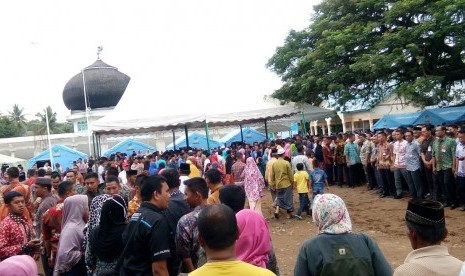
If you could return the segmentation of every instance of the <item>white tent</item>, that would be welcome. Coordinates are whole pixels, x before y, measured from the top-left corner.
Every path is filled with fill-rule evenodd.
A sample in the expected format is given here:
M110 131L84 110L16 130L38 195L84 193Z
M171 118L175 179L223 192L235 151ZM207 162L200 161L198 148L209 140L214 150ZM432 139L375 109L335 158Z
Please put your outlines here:
M6 155L0 154L0 164L7 164L10 166L16 166L21 164L25 170L27 167L27 160L22 159L13 157Z

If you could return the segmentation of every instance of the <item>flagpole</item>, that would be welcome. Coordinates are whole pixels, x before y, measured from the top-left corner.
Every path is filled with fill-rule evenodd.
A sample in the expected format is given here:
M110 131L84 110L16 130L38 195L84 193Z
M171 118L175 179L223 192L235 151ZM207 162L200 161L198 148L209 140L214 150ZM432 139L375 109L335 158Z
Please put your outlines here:
M49 118L48 117L48 106L45 110L46 125L47 131L47 135L49 150L50 160L51 164L50 164L53 169L54 167L53 157L52 150L52 146L50 136Z

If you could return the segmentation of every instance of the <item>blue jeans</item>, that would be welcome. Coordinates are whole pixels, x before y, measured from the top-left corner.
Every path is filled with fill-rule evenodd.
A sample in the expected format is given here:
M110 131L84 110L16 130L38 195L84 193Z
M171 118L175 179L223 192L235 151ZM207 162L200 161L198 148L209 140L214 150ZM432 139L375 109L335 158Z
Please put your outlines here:
M299 193L299 208L297 214L298 216L302 216L301 215L304 210L307 214L307 215L311 215L310 210L310 205L309 200L308 193Z
M312 200L313 202L314 197L319 194L323 194L324 192L324 184L320 183L314 183L312 187L313 191L313 195Z

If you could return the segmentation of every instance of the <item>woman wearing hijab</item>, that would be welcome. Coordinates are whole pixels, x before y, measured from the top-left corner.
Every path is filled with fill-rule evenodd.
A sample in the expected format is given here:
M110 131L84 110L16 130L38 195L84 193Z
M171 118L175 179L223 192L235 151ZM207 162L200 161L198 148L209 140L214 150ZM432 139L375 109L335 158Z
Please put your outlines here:
M126 226L127 208L126 204L123 198L119 195L115 195L104 203L102 209L99 225L92 231L88 248L86 251L86 265L90 267L95 267L94 275L109 275L115 268L119 258L124 248L124 245L122 239L122 235Z
M269 260L269 256L271 249L271 238L267 222L260 214L255 211L248 209L243 209L236 214L236 216L239 232L239 237L236 242L236 254L238 259L240 260L259 267L266 268L266 265Z
M69 276L73 275L86 275L86 269L83 255L84 255L83 245L84 239L84 230L88 215L88 197L85 195L75 195L65 199L63 208L62 227L58 248L55 267L54 276L63 275Z
M386 260L375 241L365 234L358 234L352 233L352 226L349 214L344 201L336 195L332 194L322 194L315 197L313 205L313 218L314 222L318 228L318 236L304 242L300 250L293 274L297 276L314 275L393 275L392 269Z
M257 166L253 157L249 157L246 161L246 165L242 173L242 177L244 177L244 187L249 204L250 209L254 210L261 214L262 214L261 209L261 197L263 197L263 190L265 186L264 179L258 167Z
M190 166L190 171L189 178L197 177L201 177L201 171L197 168L196 164L196 160L195 157L189 157L188 161L185 163L188 163Z
M0 275L19 276L25 276L38 275L38 268L36 263L34 259L27 255L16 255L18 256L13 256L6 259L0 263Z

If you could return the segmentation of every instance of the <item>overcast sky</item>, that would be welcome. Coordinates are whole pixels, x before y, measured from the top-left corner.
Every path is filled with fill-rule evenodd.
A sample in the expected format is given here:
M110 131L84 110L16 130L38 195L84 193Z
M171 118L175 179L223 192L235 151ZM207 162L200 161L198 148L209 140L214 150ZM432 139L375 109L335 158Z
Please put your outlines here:
M0 26L2 38L0 45L0 73L1 85L0 112L5 115L16 102L30 117L50 104L58 114L60 121L64 121L69 112L64 105L62 97L63 88L69 79L96 60L96 46L103 45L101 59L131 77L129 86L119 105L144 107L149 104L153 106L182 102L182 110L188 104L202 108L217 107L219 102L228 101L228 106L240 105L240 99L248 98L252 103L265 95L270 94L281 85L279 78L265 67L266 62L273 54L277 46L282 45L290 29L300 30L308 26L313 6L320 0L219 0L117 1L113 0L99 1L82 0L78 1L19 0L15 1L0 1Z

